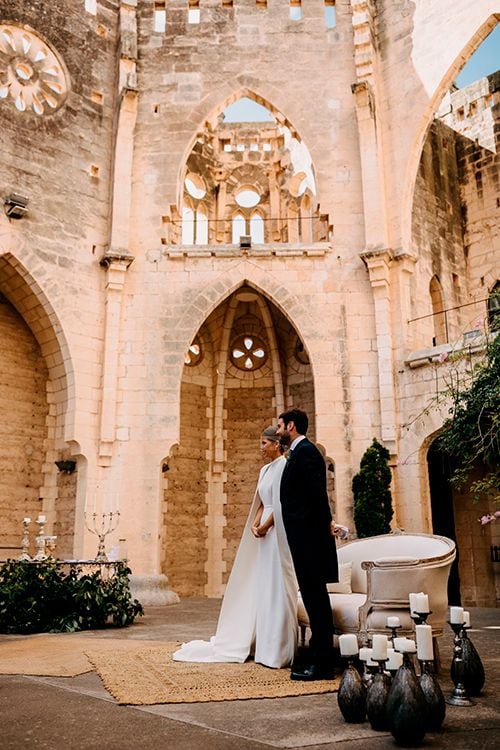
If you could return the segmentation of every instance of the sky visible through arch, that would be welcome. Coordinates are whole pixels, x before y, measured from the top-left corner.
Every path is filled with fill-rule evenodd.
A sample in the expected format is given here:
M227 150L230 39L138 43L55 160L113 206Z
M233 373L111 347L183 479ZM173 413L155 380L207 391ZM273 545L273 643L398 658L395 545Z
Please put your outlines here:
M455 82L458 88L462 88L483 77L495 72L500 69L500 23L495 28L486 38L467 62L457 77Z

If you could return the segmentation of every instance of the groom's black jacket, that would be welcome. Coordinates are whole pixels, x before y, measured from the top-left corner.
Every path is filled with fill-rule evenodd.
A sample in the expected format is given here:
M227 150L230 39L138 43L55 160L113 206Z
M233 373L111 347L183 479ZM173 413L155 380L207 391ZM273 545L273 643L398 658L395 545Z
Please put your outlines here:
M331 534L330 525L332 518L328 498L326 482L326 469L324 459L315 445L306 438L299 442L290 454L282 476L280 491L283 520L295 568L299 579L312 577L325 582L338 582L338 565L335 541Z

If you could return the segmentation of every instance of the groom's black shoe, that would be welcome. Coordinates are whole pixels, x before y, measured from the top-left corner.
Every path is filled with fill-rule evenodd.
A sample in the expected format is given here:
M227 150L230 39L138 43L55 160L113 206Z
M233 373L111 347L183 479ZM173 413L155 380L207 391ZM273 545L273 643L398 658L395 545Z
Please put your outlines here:
M312 664L302 667L304 668L292 668L291 675L292 680L308 681L321 680L332 680L335 676L333 667L324 667L316 664Z

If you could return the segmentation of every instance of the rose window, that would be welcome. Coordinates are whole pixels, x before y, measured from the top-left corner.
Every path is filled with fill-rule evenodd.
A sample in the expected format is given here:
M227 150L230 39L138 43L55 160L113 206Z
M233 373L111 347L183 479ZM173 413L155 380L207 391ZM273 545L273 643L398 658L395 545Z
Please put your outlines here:
M0 24L0 99L11 100L18 112L31 111L40 116L56 111L63 104L68 88L66 76L61 62L45 43L33 33L19 27Z
M267 353L264 344L261 339L253 335L240 335L235 340L231 348L231 359L234 365L242 370L249 371L255 370L262 366L267 358Z
M184 364L188 366L196 366L201 360L203 355L201 346L200 342L198 338L196 338L189 348L185 356L184 360Z

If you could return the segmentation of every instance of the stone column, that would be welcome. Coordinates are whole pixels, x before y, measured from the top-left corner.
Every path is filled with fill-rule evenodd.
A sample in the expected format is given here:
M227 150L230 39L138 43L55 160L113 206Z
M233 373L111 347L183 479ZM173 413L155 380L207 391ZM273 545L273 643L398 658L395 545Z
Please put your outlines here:
M392 455L397 453L396 441L397 437L396 425L395 388L393 369L393 329L391 317L391 297L390 268L392 260L392 253L386 249L377 251L365 252L360 255L367 267L373 294L375 315L375 321L377 344L381 434L382 439Z

